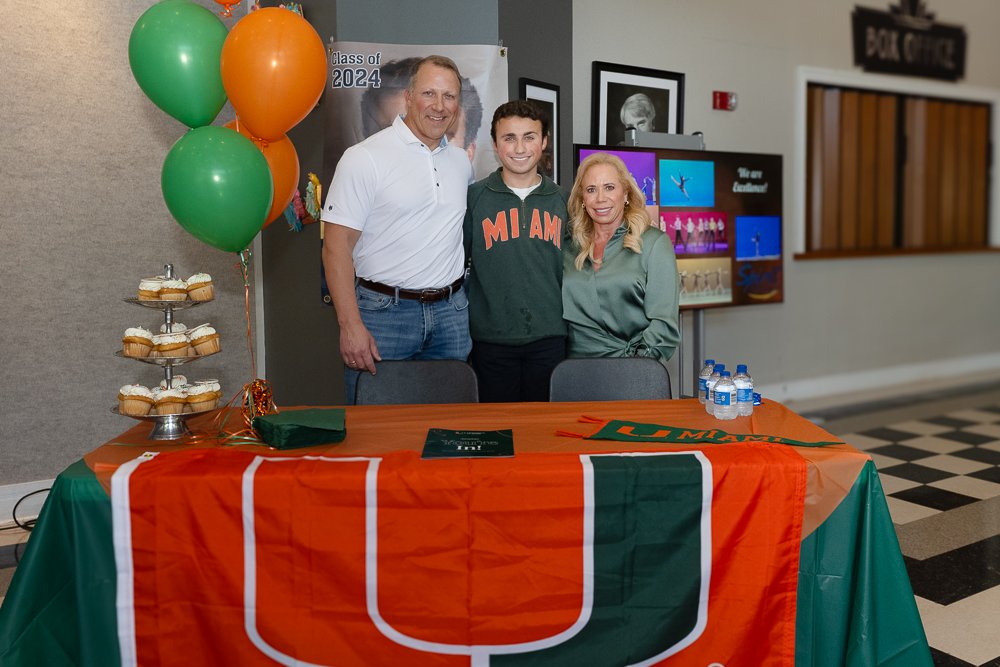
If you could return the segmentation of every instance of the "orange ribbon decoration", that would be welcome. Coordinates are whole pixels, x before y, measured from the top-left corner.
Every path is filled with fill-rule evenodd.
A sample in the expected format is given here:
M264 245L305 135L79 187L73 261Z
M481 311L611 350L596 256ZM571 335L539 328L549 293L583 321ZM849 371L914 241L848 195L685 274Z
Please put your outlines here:
M241 0L215 0L216 3L221 5L225 8L219 12L219 15L225 18L232 18L232 7L240 4Z

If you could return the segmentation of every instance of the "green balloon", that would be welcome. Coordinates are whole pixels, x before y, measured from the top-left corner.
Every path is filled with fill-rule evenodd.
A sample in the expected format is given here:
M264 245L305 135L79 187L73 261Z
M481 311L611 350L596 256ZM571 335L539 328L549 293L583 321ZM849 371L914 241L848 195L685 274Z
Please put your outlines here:
M200 127L212 123L226 101L220 67L221 50L228 33L224 24L213 12L188 0L165 0L150 7L139 19L132 30L129 41L129 62L134 77L142 90L160 109L189 127Z
M200 240L223 251L238 252L246 248L263 226L270 208L273 194L272 177L264 154L249 140L230 128L207 126L190 130L174 144L166 157L161 174L161 186L165 202L171 214L184 229Z

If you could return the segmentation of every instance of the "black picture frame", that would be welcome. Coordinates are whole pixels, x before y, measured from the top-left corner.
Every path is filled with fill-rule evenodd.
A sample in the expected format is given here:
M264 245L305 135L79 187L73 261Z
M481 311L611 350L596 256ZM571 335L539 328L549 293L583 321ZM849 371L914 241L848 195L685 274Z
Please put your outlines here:
M533 101L544 111L549 113L549 125L550 131L548 144L539 166L539 171L557 183L559 182L559 163L560 135L561 127L559 122L560 102L560 89L558 85L521 77L519 81L519 98Z
M624 140L624 132L627 125L622 119L624 104L628 103L636 117L646 116L653 121L644 130L674 134L683 134L684 87L685 74L677 72L598 61L594 61L592 75L592 143L600 145L620 145ZM641 113L651 108L653 116Z

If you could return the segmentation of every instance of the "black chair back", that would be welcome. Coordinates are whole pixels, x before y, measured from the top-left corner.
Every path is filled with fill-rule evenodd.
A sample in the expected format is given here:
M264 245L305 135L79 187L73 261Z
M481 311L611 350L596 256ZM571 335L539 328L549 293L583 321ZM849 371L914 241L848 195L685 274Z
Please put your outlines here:
M452 360L430 360L426 361L384 361L376 363L376 375L361 372L357 383L355 401L356 405L375 404L422 404L473 403L478 402L478 388L476 373L466 362Z
M669 372L664 365L655 359L644 357L625 357L621 358L575 358L562 361L553 371L550 382L550 402L587 401L670 399L672 395Z

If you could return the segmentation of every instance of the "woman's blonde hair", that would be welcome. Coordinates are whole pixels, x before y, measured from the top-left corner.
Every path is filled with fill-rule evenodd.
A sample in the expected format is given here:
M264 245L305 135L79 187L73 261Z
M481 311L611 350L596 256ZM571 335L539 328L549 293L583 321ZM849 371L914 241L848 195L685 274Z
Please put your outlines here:
M616 170L619 182L626 192L623 220L626 227L626 232L623 242L625 248L639 254L642 246L641 236L650 225L648 214L645 207L645 196L638 186L625 164L619 157L606 153L595 153L590 155L581 162L568 201L568 209L572 239L575 245L580 251L574 262L577 269L581 270L586 259L594 260L594 224L583 203L583 178L592 166L603 164L610 165Z

